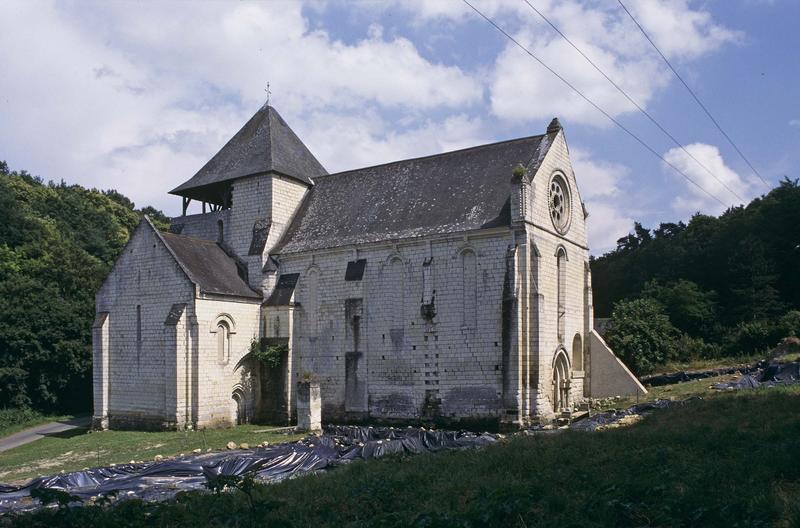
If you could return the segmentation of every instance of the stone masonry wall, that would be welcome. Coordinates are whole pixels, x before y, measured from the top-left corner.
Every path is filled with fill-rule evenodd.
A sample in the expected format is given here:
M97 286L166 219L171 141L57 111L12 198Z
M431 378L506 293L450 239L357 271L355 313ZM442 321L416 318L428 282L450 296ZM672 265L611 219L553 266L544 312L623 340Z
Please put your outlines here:
M229 235L224 231L229 228L229 224L230 210L217 211L190 215L173 218L171 224L172 230L180 234L212 241L217 241L219 237L218 221L223 221L223 234L226 238Z
M501 310L507 249L512 242L509 230L476 236L424 239L377 246L281 257L281 273L301 273L295 294L296 308L292 352L295 378L311 372L320 377L324 420L363 416L384 419L404 419L435 416L450 418L499 418L502 414L503 372ZM365 258L367 262L362 281L344 281L347 262ZM432 301L436 315L430 322L421 314L422 301ZM320 273L316 292L310 291L312 273Z
M279 242L299 207L308 189L306 185L290 178L274 175L271 181L272 185L271 226L262 257L262 266L268 257L269 250ZM268 292L275 286L276 273L262 274L262 290Z
M580 341L580 349L577 353L585 362L587 345L586 307L584 294L588 279L585 266L589 258L584 215L580 197L563 132L559 133L531 183L527 221L530 240L535 247L535 251L529 251L531 257L530 287L529 291L531 307L539 307L537 326L532 332L538 334L538 346L531 347L531 413L545 417L553 415L553 365L557 351L563 346L572 371L571 398L574 403L584 398L584 370L577 370L572 343ZM561 172L568 183L570 190L571 223L565 235L557 233L550 218L548 200L550 178L557 171ZM567 253L565 292L566 309L563 343L558 340L557 322L558 302L557 287L558 283L556 251L562 246Z
M107 378L95 384L95 390L107 393L108 424L113 428L133 427L140 428L160 428L166 423L174 420L175 409L167 409L165 403L169 392L174 392L174 386L165 381L170 375L174 380L174 373L165 370L165 359L168 354L175 354L175 349L168 350L167 329L164 324L171 307L176 303L186 303L189 313L193 310L194 287L159 240L151 227L143 222L137 229L96 296L97 311L109 313L105 322L108 357Z
M225 244L247 264L250 286L259 291L261 287L261 271L263 263L261 255L252 256L248 255L253 237L253 229L256 222L270 221L272 212L272 177L268 175L258 175L235 180L232 185L232 202L230 212L229 226L226 230Z
M233 398L234 392L239 391L244 400L245 405L251 405L258 396L257 380L241 360L249 353L251 341L259 335L260 301L237 301L230 298L213 297L197 299L197 312L198 399L197 422L198 427L213 427L230 425L236 422L236 403ZM229 350L221 360L218 354L217 325L222 320L226 321L231 328Z

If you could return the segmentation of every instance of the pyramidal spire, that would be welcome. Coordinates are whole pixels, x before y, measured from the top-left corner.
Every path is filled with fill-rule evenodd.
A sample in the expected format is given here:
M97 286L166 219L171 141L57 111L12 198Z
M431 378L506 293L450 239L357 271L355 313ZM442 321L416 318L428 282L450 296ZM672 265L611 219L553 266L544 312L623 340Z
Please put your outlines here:
M267 100L264 104L226 144L190 179L169 193L196 199L204 199L211 187L215 187L224 182L252 175L267 173L277 173L313 186L313 177L327 174L326 170Z

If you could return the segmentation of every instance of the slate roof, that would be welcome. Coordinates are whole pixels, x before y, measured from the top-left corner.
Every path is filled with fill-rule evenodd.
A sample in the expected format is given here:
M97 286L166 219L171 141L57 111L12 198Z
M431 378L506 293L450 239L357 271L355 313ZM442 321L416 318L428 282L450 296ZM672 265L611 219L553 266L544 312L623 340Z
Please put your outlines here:
M291 129L273 107L265 105L227 142L223 148L190 179L174 189L169 193L207 201L213 195L211 191L223 183L238 178L262 173L275 172L311 185L314 177L327 174L325 169Z
M284 274L280 275L276 285L268 299L263 304L267 306L287 306L290 302L299 278L299 273L293 273L291 274Z
M496 143L420 158L400 161L316 178L315 183L281 241L271 252L285 254L348 245L510 225L510 199L513 170L519 164L534 173L559 130L555 129L547 134Z
M247 282L240 274L236 261L231 257L215 242L177 234L160 232L156 231L158 235L191 281L198 285L202 292L208 293L260 299L261 294L251 289Z

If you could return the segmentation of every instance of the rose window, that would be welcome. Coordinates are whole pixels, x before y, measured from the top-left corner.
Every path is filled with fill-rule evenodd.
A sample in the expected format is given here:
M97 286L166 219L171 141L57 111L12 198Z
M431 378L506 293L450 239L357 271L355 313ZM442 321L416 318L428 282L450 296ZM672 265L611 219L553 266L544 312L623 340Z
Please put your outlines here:
M551 219L556 230L562 233L566 232L569 225L570 217L570 203L567 184L560 175L556 175L551 181L549 191L549 206Z

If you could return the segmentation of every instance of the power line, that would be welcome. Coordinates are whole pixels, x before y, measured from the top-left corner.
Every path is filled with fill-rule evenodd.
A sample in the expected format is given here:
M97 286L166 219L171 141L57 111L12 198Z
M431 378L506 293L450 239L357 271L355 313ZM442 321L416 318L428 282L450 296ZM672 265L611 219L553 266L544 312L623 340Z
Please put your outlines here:
M641 106L624 90L613 80L590 58L552 22L528 0L522 0L535 12L591 65L613 86L632 104L643 114L679 148L725 188L738 199L742 202L747 201L743 198L718 177L699 160L692 154L648 112Z
M676 70L632 14L621 0L617 0L619 4L635 24L647 40L658 53L673 73L680 81L712 122L750 168L757 177L766 185L770 188L770 185L760 174L748 159L712 115L708 109L682 77Z
M461 0L468 6L501 33L565 84L588 103L654 155L707 195L718 202L724 207L728 207L728 205L705 189L673 164L668 161L661 155L635 134L623 125L590 99L567 80L559 74L499 26L490 18L485 15L467 0Z

